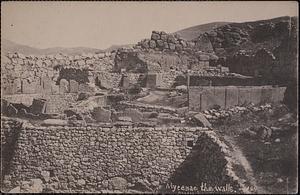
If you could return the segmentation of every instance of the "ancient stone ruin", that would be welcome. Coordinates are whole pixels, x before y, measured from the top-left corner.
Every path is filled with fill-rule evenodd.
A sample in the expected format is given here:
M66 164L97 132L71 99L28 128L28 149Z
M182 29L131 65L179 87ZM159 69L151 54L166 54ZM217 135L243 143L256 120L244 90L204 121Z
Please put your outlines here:
M15 192L122 192L132 193L147 192L155 193L216 192L217 187L222 193L240 193L261 192L247 163L244 158L237 158L238 148L232 140L218 131L229 121L239 120L244 123L242 117L252 115L268 117L276 115L275 107L283 102L288 87L281 82L272 82L273 76L261 78L271 67L278 65L280 50L275 54L263 47L254 53L249 54L241 49L233 55L226 49L241 45L249 40L255 32L249 25L241 29L233 25L225 26L203 34L192 40L187 40L178 35L159 31L152 31L149 39L142 40L130 48L121 48L108 52L69 55L61 53L54 55L25 55L17 52L4 54L4 60L1 64L1 120L2 182L8 191ZM265 133L262 139L266 142L276 130L266 127L256 131ZM249 129L248 137L262 135ZM291 115L281 121L286 121L292 129ZM264 27L260 25L257 29L265 32ZM276 23L275 29L280 28L281 23Z

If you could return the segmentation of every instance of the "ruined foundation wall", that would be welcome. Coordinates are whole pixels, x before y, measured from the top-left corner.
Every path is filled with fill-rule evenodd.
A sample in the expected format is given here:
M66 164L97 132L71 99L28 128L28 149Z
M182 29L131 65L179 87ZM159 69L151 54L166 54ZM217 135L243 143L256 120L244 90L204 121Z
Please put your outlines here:
M259 86L241 86L237 87L233 86L229 86L227 87L191 87L189 90L189 107L193 110L197 111L201 111L213 108L217 105L223 108L228 108L234 106L250 103L258 104L263 103L274 103L283 101L285 91L286 87Z
M60 182L60 190L76 189L77 187L90 191L102 189L107 189L107 180L117 176L124 178L128 181L134 183L134 178L141 178L145 179L150 183L152 187L157 187L169 181L172 176L190 154L196 142L204 142L204 140L211 140L209 145L217 145L210 152L220 154L217 156L204 156L211 162L216 162L223 158L225 164L212 163L210 168L218 170L218 173L225 174L219 178L224 178L224 183L229 182L236 183L232 177L235 177L228 170L227 160L224 155L222 148L213 136L214 132L205 130L200 128L177 127L159 128L114 128L92 127L38 127L23 125L17 141L17 145L14 157L11 163L13 169L10 173L13 183L22 180L33 178L41 178L41 171L47 171L51 172L52 176L57 176ZM212 178L208 181L213 181L216 176L211 175L211 170L201 172L204 178ZM84 184L77 182L84 180ZM208 148L202 147L203 151Z
M41 93L50 94L61 93L60 87L60 69L71 70L89 71L90 73L102 71L105 72L111 72L113 69L115 53L111 52L107 52L105 53L93 54L71 55L60 54L52 55L24 55L20 53L10 53L4 54L3 61L1 61L1 91L3 95L16 94L30 94Z
M27 106L31 105L33 101L33 99L43 99L47 100L45 112L50 114L51 113L61 113L73 103L75 103L77 99L77 94L71 93L67 93L69 94L55 94L51 95L43 94L22 94L8 95L1 97L4 99L12 103L21 103Z

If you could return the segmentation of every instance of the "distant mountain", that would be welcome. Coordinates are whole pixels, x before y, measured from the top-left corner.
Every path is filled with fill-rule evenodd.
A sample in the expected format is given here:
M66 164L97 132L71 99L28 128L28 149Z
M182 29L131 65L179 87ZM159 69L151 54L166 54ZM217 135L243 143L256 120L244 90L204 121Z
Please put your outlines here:
M32 47L16 43L12 41L6 39L2 39L1 42L1 52L5 52L3 53L10 52L18 52L27 55L31 55L29 54L36 55L45 55L52 54L63 53L72 55L86 53L94 53L103 52L103 50L99 49L83 47L66 48L62 47L57 47L42 49Z
M183 38L187 40L191 40L198 37L201 33L207 32L212 30L212 29L220 27L231 23L229 22L212 22L214 23L210 23L194 26L180 30L174 33L181 35L180 36Z
M104 50L106 51L110 51L108 52L119 49L120 48L125 48L123 47L128 48L133 46L136 44L125 44L123 45L113 45L106 49Z

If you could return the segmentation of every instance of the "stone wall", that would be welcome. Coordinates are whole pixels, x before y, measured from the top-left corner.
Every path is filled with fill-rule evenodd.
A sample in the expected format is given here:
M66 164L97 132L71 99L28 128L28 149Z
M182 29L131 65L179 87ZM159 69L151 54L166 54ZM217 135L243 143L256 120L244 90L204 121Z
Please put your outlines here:
M15 154L11 162L12 169L9 174L14 185L17 185L18 181L34 178L38 178L45 179L42 173L49 172L48 177L56 177L60 183L55 188L59 191L75 191L86 190L92 192L109 188L108 181L112 178L119 177L124 178L132 184L138 183L138 179L146 180L149 185L152 189L162 188L164 184L171 181L176 183L176 171L191 153L198 143L209 143L210 148L209 152L216 155L206 155L207 145L200 144L197 148L198 154L210 162L209 169L198 172L201 175L199 183L206 181L214 185L226 183L232 184L239 191L239 187L236 176L232 170L230 162L226 156L224 145L221 145L215 133L211 131L206 131L200 128L181 127L155 128L123 128L83 127L35 127L29 124L23 124L17 142ZM213 170L217 170L216 174L212 174ZM194 162L196 166L199 162ZM221 161L225 163L219 163Z
M96 74L95 72L96 85L100 87L102 87L108 89L112 88L116 88L120 86L121 78L122 80L122 75L118 73L113 73L101 72L97 72Z
M265 81L265 80L261 78L245 77L232 76L228 75L220 76L210 76L194 75L190 75L190 86L210 86L208 85L215 86L258 86L269 85L272 83Z
M168 34L162 31L152 31L151 39L144 39L132 47L134 48L122 48L117 51L115 59L115 70L120 71L124 69L131 72L168 72L173 70L182 71L191 70L198 71L208 67L211 64L217 65L218 58L215 54L209 39L204 37L191 41L184 40L177 34Z
M8 53L4 55L5 60L1 64L1 86L2 94L22 94L20 93L28 94L41 93L52 94L58 91L60 79L66 79L69 83L71 78L63 78L60 74L60 70L68 71L72 73L74 70L90 72L87 76L94 75L90 73L99 71L110 72L113 68L115 53L106 52L108 53L73 55L56 54L58 55L42 55L38 56L32 55L25 55L18 53ZM88 82L88 78L86 78L86 82ZM75 79L76 81L76 74Z
M181 52L183 50L187 48L191 48L193 46L192 43L193 42L189 42L181 38L177 35L168 34L162 31L161 32L157 31L152 31L151 38L152 39L145 39L138 43L138 46L144 49L164 50L168 50Z
M49 114L54 113L61 113L71 105L76 102L77 98L77 94L71 93L67 93L69 94L57 94L53 95L41 94L24 94L8 95L1 97L4 99L12 103L17 103L17 104L21 103L25 105L25 106L29 106L33 103L33 99L44 99L47 101L46 106L45 112Z
M248 103L252 103L256 104L272 102L274 103L283 101L285 91L286 87L259 86L241 86L237 87L231 86L221 87L191 87L189 90L189 107L193 110L197 111L201 111L213 108L216 106L220 106L222 108L228 108L233 106L246 104Z
M297 44L298 40L298 17L293 17L285 16L272 19L241 23L233 23L218 27L200 36L208 37L216 54L220 59L219 63L230 68L230 72L235 72L247 75L260 75L265 79L271 81L276 84L283 84L286 86L289 81L297 78L297 57L298 49Z
M142 50L140 49L119 49L116 54L115 62L115 66L114 70L119 72L123 69L127 72L141 73L152 72L157 72L155 73L164 72L169 72L174 70L183 72L189 70L197 71L201 71L209 67L211 60L215 60L218 58L212 53L208 53L200 51L195 52L191 53L184 52L180 53L168 51Z
M163 73L161 77L161 82L160 82L158 87L165 88L170 88L174 87L175 81L176 83L176 78L181 75L183 74L177 71L172 71L168 73Z
M180 71L178 70L184 71L188 69L189 65L189 60L192 60L186 55L177 55L173 53L145 53L141 55L141 57L142 59L147 62L149 68L148 68L150 72L168 72L172 70L175 70ZM159 69L154 69L151 63L159 64L158 65Z
M4 175L8 174L10 171L10 164L15 151L16 143L18 137L21 129L22 123L22 121L20 120L15 119L11 120L9 118L3 117L1 115L1 182L2 180Z
M241 73L239 74L254 76L263 75L265 79L271 79L270 75L274 74L273 72L275 69L276 58L273 54L273 53L265 49L261 49L256 52L257 53L249 54L244 51L240 51L235 54L235 55L228 57L226 62L232 72Z
M213 49L212 45L207 37L201 36L197 39L189 41L184 39L178 34L167 34L166 32L162 31L152 31L151 38L149 39L144 39L139 42L135 47L136 48L140 48L144 50L166 51L176 52L179 53L185 52L192 53L190 52L200 51L212 53L214 52Z

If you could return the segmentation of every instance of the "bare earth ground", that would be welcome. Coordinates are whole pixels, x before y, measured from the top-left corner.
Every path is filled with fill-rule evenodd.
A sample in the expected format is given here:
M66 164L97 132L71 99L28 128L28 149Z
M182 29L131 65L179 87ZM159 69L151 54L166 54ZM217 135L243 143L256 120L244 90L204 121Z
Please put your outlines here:
M297 180L298 175L297 166L298 159L297 150L297 145L298 129L297 123L298 119L296 113L291 114L287 108L281 104L276 105L272 105L271 109L258 112L251 112L233 115L229 118L220 120L213 125L213 129L220 135L220 139L226 143L229 147L234 161L235 171L239 178L243 179L250 192L262 194L284 194L297 193ZM187 98L185 94L170 95L170 92L162 91L152 91L147 95L136 100L139 102L154 105L166 105L174 107L179 106L178 102L183 103ZM263 126L273 130L269 136L262 136L258 129ZM257 134L249 134L249 130Z
M284 116L286 112L280 113L273 113L263 112L256 115L250 113L243 116L239 116L223 122L215 127L215 128L222 137L233 146L233 154L235 153L240 163L246 170L245 176L249 181L249 188L253 188L258 193L284 194L297 193L297 127L295 126L284 125L280 125L279 118ZM257 128L262 125L269 127L278 127L278 129L272 131L272 135L268 139L263 139L258 136L246 136L246 131L251 127ZM295 116L293 120L295 123Z
M228 145L232 147L231 150L233 157L240 166L234 169L239 170L237 174L246 181L249 191L262 194L276 194L297 193L297 160L297 135L297 117L295 112L289 119L280 121L281 118L291 114L287 108L281 104L276 104L268 111L263 111L259 113L251 113L251 112L240 115L234 116L229 119L224 120L214 125L214 128L223 140ZM148 95L138 101L154 105L158 105L165 104L169 99L166 92L153 91ZM260 134L248 137L247 132L250 128L257 129L262 126L265 126L271 129L271 127L275 127L270 137L262 138ZM295 124L291 126L292 122Z

